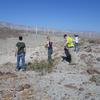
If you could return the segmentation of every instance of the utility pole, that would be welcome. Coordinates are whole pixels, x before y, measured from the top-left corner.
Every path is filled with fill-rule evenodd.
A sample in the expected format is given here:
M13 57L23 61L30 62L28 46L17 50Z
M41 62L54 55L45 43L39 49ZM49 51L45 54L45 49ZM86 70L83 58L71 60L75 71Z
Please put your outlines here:
M36 26L36 40L37 38L37 24Z

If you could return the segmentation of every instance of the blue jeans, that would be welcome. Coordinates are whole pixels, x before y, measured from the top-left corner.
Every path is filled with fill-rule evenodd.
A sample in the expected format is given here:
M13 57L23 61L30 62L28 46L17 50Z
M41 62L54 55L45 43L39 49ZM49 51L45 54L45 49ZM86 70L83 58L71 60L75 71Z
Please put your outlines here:
M23 53L19 54L17 54L17 65L16 69L20 70L21 69L25 69L25 54Z
M52 48L50 49L48 49L48 61L50 62L52 60L52 56L53 50Z
M75 43L75 47L74 51L79 52L79 47L78 43Z

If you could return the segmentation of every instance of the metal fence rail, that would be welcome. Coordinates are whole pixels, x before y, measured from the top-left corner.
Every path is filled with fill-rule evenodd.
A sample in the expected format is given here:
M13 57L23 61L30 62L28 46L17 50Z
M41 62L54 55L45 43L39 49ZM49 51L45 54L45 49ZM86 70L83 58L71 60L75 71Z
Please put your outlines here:
M31 27L27 27L23 29L27 32L31 32L37 35L39 34L44 35L57 35L62 36L66 33L67 34L71 34L72 35L77 34L81 37L86 38L92 38L90 39L95 38L100 39L100 32L66 32L61 30L51 29L43 27L37 27L37 26L33 28Z
M50 35L50 34L54 35L58 35L61 36L59 35L63 36L65 33L68 34L74 34L72 35L77 34L81 37L86 38L95 38L100 39L100 32L65 32L60 30L49 29L43 28L39 28L38 30L37 26L35 30L36 30L36 33L41 34L46 34Z

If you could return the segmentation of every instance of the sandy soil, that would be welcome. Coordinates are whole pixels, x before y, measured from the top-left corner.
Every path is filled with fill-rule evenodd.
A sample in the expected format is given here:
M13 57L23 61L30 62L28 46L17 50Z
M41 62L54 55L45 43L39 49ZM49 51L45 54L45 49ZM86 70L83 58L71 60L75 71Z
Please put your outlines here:
M0 39L0 89L0 100L100 100L100 63L99 59L100 55L100 44L90 43L89 42L84 40L82 45L81 45L79 53L77 53L73 52L76 63L76 64L69 65L67 62L63 62L59 59L51 73L44 73L44 75L42 75L38 72L32 71L26 70L28 71L22 72L21 71L17 72L15 71L15 67L16 59L14 55L15 45L18 40L17 38L9 38L4 40ZM47 51L44 47L44 45L46 41L46 36L40 35L36 36L36 35L29 34L29 35L24 37L24 40L27 46L26 63L31 62L35 59L47 59ZM54 36L50 36L54 42L54 52L53 57L56 57L60 58L63 54L63 46L62 48L63 41L63 37Z

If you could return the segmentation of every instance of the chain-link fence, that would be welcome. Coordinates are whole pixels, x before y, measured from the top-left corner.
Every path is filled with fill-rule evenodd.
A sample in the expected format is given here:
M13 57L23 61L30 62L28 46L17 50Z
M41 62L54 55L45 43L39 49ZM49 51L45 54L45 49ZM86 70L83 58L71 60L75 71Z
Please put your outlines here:
M95 38L99 39L100 37L100 32L72 32L74 31L70 32L71 31L67 32L69 31L64 31L60 30L52 29L44 27L40 27L34 26L36 27L24 26L17 26L15 27L9 27L12 29L16 28L14 29L24 30L24 32L30 33L38 35L38 34L43 35L51 35L62 36L66 33L67 34L73 34L71 35L77 34L81 37L86 38L90 38L93 39L93 38L97 39Z
M99 33L95 32L80 32L78 33L81 37L85 38L94 39L100 39L100 33L98 32Z
M60 30L53 29L45 28L40 27L42 28L35 26L37 27L31 28L33 27L27 27L26 30L27 31L37 35L39 34L44 35L51 35L62 36L66 33L67 34L73 34L71 35L77 34L81 37L86 38L92 38L90 39L95 38L99 39L100 37L100 33L98 32L69 32L65 31L67 32Z

